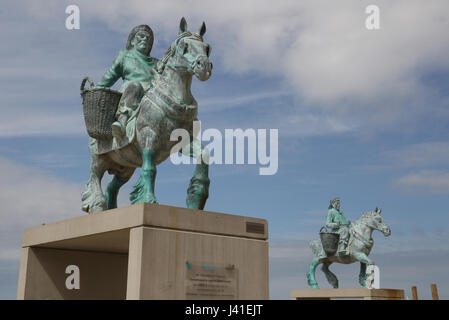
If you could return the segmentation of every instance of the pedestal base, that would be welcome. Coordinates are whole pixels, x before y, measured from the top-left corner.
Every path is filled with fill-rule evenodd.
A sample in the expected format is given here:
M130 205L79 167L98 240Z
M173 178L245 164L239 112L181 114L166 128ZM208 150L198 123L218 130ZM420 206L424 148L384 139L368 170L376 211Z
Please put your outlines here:
M296 290L291 290L290 296L292 300L328 300L338 298L348 299L351 298L361 298L365 300L404 300L404 290L400 289L377 289L355 288L343 288L341 289L318 289Z
M27 229L24 233L17 299L268 299L268 225L266 220L254 218L152 204L139 204ZM76 276L65 271L68 266L76 266L79 271L79 289L68 289L66 284L67 278Z

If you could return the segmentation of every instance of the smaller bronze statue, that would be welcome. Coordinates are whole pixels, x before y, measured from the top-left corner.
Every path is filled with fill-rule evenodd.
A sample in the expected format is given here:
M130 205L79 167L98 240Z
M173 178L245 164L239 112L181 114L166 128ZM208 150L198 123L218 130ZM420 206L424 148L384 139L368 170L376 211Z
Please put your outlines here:
M367 273L367 266L371 266L375 263L368 257L373 246L372 232L375 230L381 231L385 236L389 236L392 232L381 216L381 209L377 208L373 211L368 212L352 222L346 219L340 209L340 198L335 198L330 201L326 222L326 227L331 229L330 232L320 232L320 236L321 240L311 240L310 245L314 257L307 274L308 283L311 288L318 288L318 284L315 278L315 270L319 264L323 264L322 269L325 274L328 281L334 288L338 288L338 278L329 270L329 266L334 263L350 264L359 261L361 266L359 277L359 282L362 287L370 287L370 281L366 281L373 275Z

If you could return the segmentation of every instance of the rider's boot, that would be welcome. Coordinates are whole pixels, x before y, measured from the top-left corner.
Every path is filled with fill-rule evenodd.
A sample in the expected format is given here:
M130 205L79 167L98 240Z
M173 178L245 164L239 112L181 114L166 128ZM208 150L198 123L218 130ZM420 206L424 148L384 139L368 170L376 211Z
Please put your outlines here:
M115 121L112 125L112 135L117 139L121 139L125 134L126 129L126 125L128 118L126 114L122 114L118 117L118 121Z
M340 241L338 246L337 255L340 256L345 256L349 254L349 252L347 250L347 241Z

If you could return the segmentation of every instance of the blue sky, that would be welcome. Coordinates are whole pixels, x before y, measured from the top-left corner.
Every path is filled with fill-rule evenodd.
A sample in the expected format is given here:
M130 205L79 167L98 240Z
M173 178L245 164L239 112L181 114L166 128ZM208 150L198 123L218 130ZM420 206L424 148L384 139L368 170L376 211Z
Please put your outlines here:
M437 283L441 298L449 298L449 282L446 274L449 261L449 221L447 210L449 187L449 69L448 2L444 1L346 1L342 4L331 1L282 1L273 6L271 1L229 1L217 3L209 1L94 1L6 1L0 10L0 105L3 116L0 120L0 198L0 298L14 299L16 294L21 236L24 229L45 222L52 222L82 215L80 194L89 173L88 138L84 127L79 86L81 79L88 74L97 83L126 42L131 27L145 22L153 28L155 39L152 56L160 58L176 36L180 18L185 15L190 30L196 31L204 20L207 26L205 39L212 47L213 76L205 83L194 79L192 91L199 105L199 116L203 129L279 129L279 170L275 176L259 176L259 165L215 165L210 168L211 188L206 210L268 219L270 235L270 291L272 299L288 299L290 290L307 288L305 274L312 257L307 241L315 238L325 219L329 199L338 195L342 200L342 209L350 221L379 205L393 233L388 239L374 232L375 245L371 255L381 269L381 287L406 289L406 295L411 296L410 287L417 284L420 297L430 298L430 283ZM161 204L185 206L185 192L194 166L175 166L168 161L158 168L156 194ZM349 266L332 265L342 287L357 286L358 264ZM365 28L365 6L376 3L380 8L381 30L369 31ZM81 14L81 29L69 31L65 29L65 7L77 3ZM129 205L128 195L136 174L119 195L119 205ZM318 269L317 278L321 287L330 287Z

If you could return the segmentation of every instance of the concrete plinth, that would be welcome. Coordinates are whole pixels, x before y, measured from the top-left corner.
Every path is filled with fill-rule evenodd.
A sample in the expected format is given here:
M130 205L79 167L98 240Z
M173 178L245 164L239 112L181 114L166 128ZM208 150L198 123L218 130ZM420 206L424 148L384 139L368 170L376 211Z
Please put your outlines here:
M355 288L342 288L340 289L317 289L295 290L291 290L290 296L292 300L320 300L341 299L360 298L366 300L404 300L404 290L400 289L377 289Z
M268 225L266 220L254 218L153 204L140 204L26 229L23 236L23 244L18 287L18 299L268 299ZM79 271L79 289L68 289L66 282L69 277L74 277L73 273L66 273L67 266L76 266Z

